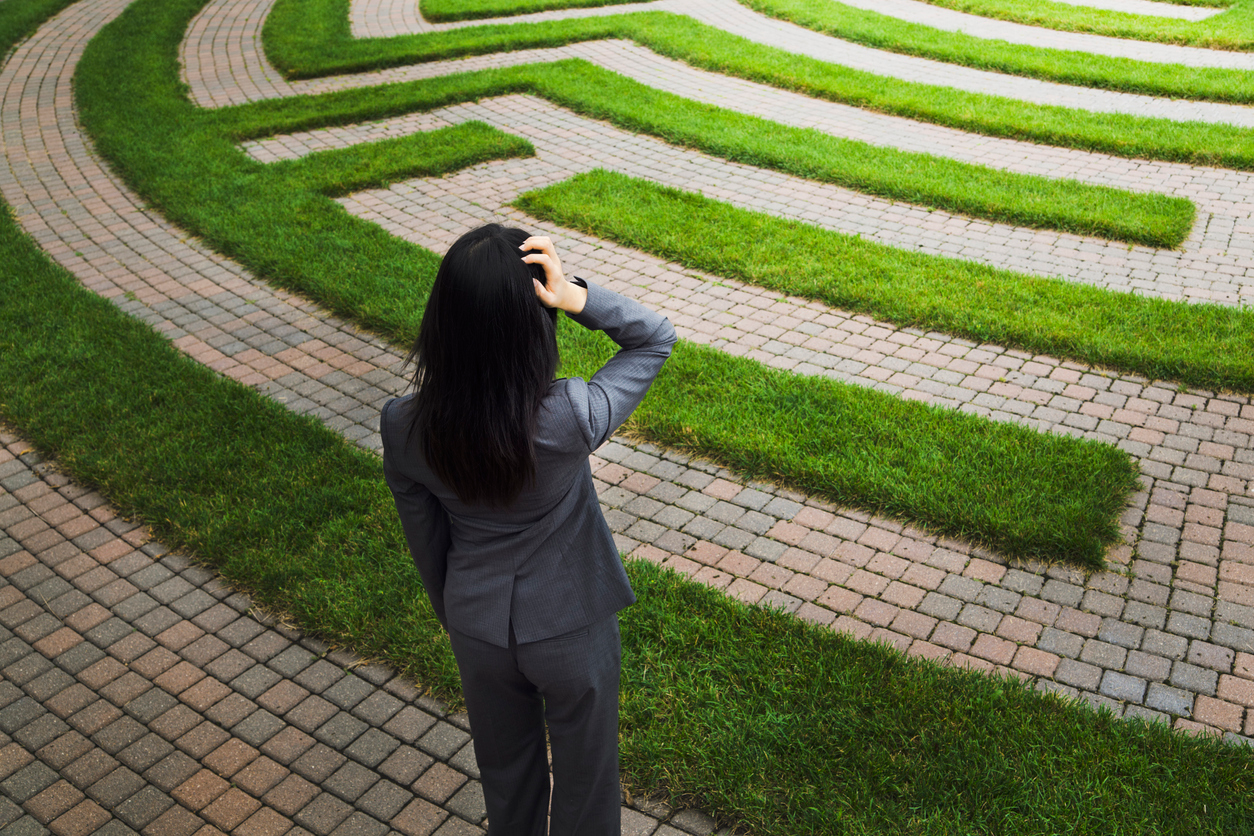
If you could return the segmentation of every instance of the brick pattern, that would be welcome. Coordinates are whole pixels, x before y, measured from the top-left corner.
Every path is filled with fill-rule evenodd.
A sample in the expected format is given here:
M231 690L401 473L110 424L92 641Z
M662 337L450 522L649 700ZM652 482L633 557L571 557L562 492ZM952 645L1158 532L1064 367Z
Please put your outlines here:
M662 10L678 13L761 44L878 75L1048 105L1059 105L1092 111L1246 125L1254 119L1244 107L1205 102L1175 102L1149 96L1103 91L984 71L880 50L829 37L755 12L731 0L668 0L593 9L572 9L525 16L439 24L416 20L418 15L403 11L409 0L355 0L349 14L355 37L383 37L494 23L535 22L610 13ZM1250 67L1250 57L1227 52L1034 29L1019 38L1057 39L1059 47L1075 51L1121 55L1135 59L1196 65ZM869 0L850 3L890 15L884 8L902 9L898 13L911 19L941 10L907 0L897 0L902 6ZM987 31L999 22L972 15L956 24L966 32Z
M279 624L208 570L152 540L145 529L117 516L100 495L75 484L8 430L0 426L0 830L6 833L172 836L253 836L482 834L485 814L466 718L425 697L415 683ZM669 809L643 799L623 808L636 833L673 832L664 821L691 833L714 833L713 822L695 811Z
M1237 56L1219 51L1042 28L955 11L930 4L921 0L845 0L845 4L941 30L1034 47L1082 52L1156 63L1179 64L1196 67L1219 67L1248 70L1254 66L1251 56ZM1135 0L1070 0L1077 5L1129 13L1196 21L1212 16L1222 10Z
M269 95L321 92L398 80L397 72L408 72L407 79L575 56L680 96L800 127L810 127L839 136L925 153L940 154L991 167L1052 177L1067 177L1133 191L1160 191L1189 199L1199 207L1199 217L1187 242L1178 250L1162 250L985 222L858 195L831 204L820 201L797 209L795 216L893 245L945 256L954 256L956 236L964 241L961 256L985 264L1045 276L1061 276L1089 284L1150 295L1232 304L1254 300L1254 243L1249 202L1239 197L1254 188L1249 174L1175 164L1122 160L1102 155L968 135L962 132L868 112L690 68L628 43L609 41L427 64L397 70L300 83L306 87L275 88ZM251 68L250 38L212 37L215 47L227 49L227 66L236 66L242 85L223 101L238 102L257 98L246 90L273 68ZM203 104L215 104L224 93L219 86L211 96L189 71L193 94ZM281 152L270 142L248 147L287 156L319 148L297 144ZM372 131L399 131L413 119L376 124ZM234 35L234 26L247 24L228 16L213 23ZM187 44L206 40L207 21ZM735 188L722 188L711 193L730 197L739 193ZM326 136L326 141L345 140L343 132Z
M1145 487L1123 519L1128 545L1111 553L1113 571L1087 578L1059 567L1008 566L995 555L740 478L707 464L621 439L601 450L597 473L605 507L625 552L667 564L744 601L778 605L852 635L882 639L918 655L1040 679L1038 683L1131 713L1176 720L1178 727L1250 735L1246 682L1254 677L1254 606L1247 566L1254 561L1254 504L1247 494L1254 467L1250 446L1254 409L1248 398L1178 389L1041 357L901 329L685 271L607 243L534 224L570 242L568 264L668 312L685 336L803 373L826 374L1040 428L1113 441L1141 459ZM293 296L273 291L156 219L99 164L74 123L67 83L85 40L125 5L117 0L89 0L71 7L18 50L0 72L3 114L21 113L26 89L53 88L45 118L21 121L20 135L6 148L0 183L26 229L89 287L139 315L197 359L324 421L367 447L377 447L376 419L379 402L401 387L395 352ZM482 213L499 218L503 196L550 180L554 160L542 158L511 171L485 165L440 181L417 181L348 200L365 216L394 201L393 230L439 251ZM224 718L247 706L216 696L246 660L226 652L199 662L216 648L171 617L187 615L151 593L137 601L134 582L90 569L85 580L95 603L173 630L169 653L190 654L151 675L190 712L223 703ZM183 713L162 721L198 759L225 745L217 720L182 728ZM132 699L143 683L105 666L88 674L107 701ZM513 97L447 111L444 117L512 119ZM24 549L34 555L53 525L23 517L10 536L37 538ZM519 132L550 130L570 116L550 107L532 123L506 122ZM267 707L240 738L255 749L279 715ZM76 639L52 625L33 639L51 652ZM300 756L314 775L333 767L313 753L329 743L315 737ZM698 177L706 164L732 176L727 164L690 154L683 176ZM242 808L234 795L214 811L224 823ZM573 125L599 142L605 127L586 122ZM218 769L233 769L241 753L221 754ZM203 31L215 50L232 39ZM291 143L349 141L350 134ZM292 731L282 740L294 748L306 742ZM666 145L627 145L666 155ZM303 715L306 735L322 727ZM645 160L658 167L675 159L662 156Z

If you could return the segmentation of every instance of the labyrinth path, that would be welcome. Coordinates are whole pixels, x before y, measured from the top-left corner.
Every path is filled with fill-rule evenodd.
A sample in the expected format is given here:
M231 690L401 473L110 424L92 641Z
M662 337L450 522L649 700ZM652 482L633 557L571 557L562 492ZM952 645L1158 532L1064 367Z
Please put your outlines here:
M1198 207L1193 231L1176 251L997 223L932 210L713 157L587 118L533 96L508 95L362 125L316 130L244 143L241 151L264 163L477 120L533 143L537 154L340 197L346 211L439 254L464 230L495 219L558 239L567 268L667 313L682 338L803 375L826 376L997 420L1114 444L1138 460L1143 484L1120 520L1125 542L1109 551L1105 573L1018 562L895 521L828 504L652 445L616 437L592 459L603 505L623 554L663 564L743 601L782 607L798 617L920 656L1017 676L1114 711L1249 743L1254 730L1254 409L1248 393L1206 392L939 333L923 333L695 270L530 217L507 205L521 193L604 168L764 213L909 249L1146 296L1238 306L1254 303L1254 185L1248 172L1133 159L978 135L829 102L693 68L623 40L593 41L303 81L285 81L264 57L260 31L274 0L209 0L190 26L180 54L192 101L207 108L445 76L480 69L578 58L681 97L841 137L1028 174L1187 198ZM1 826L91 834L111 819L146 833L277 833L376 833L482 832L466 725L381 667L344 678L347 653L312 661L325 647L250 610L248 600L115 518L102 500L51 472L7 430L0 459L0 625ZM293 294L275 289L165 221L110 170L76 120L71 80L86 44L131 0L79 0L43 26L0 67L0 192L26 233L87 287L149 324L191 357L376 451L379 407L404 389L403 351ZM535 21L666 9L765 45L890 77L1093 111L1254 126L1254 108L1069 87L875 50L765 17L731 0L657 0L651 3L540 13L495 22ZM959 14L910 0L870 3L850 3L933 27L1030 45L1201 66L1253 69L1251 55L1056 32ZM370 38L480 25L426 23L411 0L352 0L352 34ZM625 833L713 832L700 813L624 808ZM1093 0L1096 7L1201 20L1216 10L1133 0ZM120 763L130 775L111 790L96 783ZM160 816L184 829L144 830Z

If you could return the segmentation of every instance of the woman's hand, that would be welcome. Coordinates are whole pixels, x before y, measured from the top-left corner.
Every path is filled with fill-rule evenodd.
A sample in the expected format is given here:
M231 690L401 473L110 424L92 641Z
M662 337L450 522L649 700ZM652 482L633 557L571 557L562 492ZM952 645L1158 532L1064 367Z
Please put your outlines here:
M520 249L524 251L531 250L537 251L523 257L525 263L542 265L547 281L543 284L533 279L536 295L540 302L547 307L559 309L571 314L578 314L583 310L587 299L587 290L567 281L564 276L561 264L551 239L545 236L534 236L525 240Z

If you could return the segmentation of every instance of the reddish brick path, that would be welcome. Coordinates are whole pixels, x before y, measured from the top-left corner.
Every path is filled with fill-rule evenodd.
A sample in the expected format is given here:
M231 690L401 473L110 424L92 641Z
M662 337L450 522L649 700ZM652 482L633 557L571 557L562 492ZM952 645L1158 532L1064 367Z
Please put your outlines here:
M147 836L428 836L481 834L484 810L466 719L421 694L412 682L276 623L206 569L150 540L144 529L117 517L100 495L76 485L35 454L21 439L0 427L0 832L8 836L35 834L118 836L139 832ZM702 815L643 803L624 809L625 834L712 834L712 824Z
M764 485L674 453L617 439L594 462L608 516L624 551L672 567L744 600L768 602L857 636L890 641L910 653L1015 674L1124 713L1170 720L1182 729L1217 729L1237 741L1254 732L1254 503L1247 491L1254 474L1254 406L1243 396L1187 391L1043 357L898 328L690 271L603 241L534 223L501 206L527 183L552 182L562 148L542 149L539 158L355 196L345 205L436 251L471 222L506 216L568 241L570 265L668 312L686 337L805 374L824 374L1046 430L1101 438L1141 458L1146 487L1123 518L1128 545L1112 552L1114 571L1089 577L1059 567L1016 566L965 545ZM18 656L0 666L10 700L0 711L7 777L0 781L11 829L70 815L115 815L138 794L195 825L232 826L222 810L249 811L233 832L257 832L253 817L281 815L310 833L347 808L340 836L395 823L352 794L371 771L388 796L419 808L433 797L349 753L356 740L318 731L332 720L392 737L434 769L474 772L467 756L431 751L361 714L367 699L389 697L454 731L459 724L372 668L347 677L348 656L305 662L372 695L346 707L325 696L334 686L247 650L261 634L319 652L321 647L247 615L247 603L200 570L150 545L112 545L137 536L56 476L32 474L30 458L2 463L0 523L14 545L0 570L12 600L0 614ZM0 116L21 129L6 137L0 187L24 227L62 266L210 366L326 423L367 448L377 448L377 406L401 387L397 351L290 294L275 291L169 226L111 176L75 123L69 84L79 54L90 36L127 4L122 0L83 0L43 28L0 68ZM241 87L238 57L251 40L233 9L258 26L269 4L255 0L210 3L188 38L189 71L223 95L287 95L258 74ZM275 788L241 784L208 803L218 777L251 751L301 780L321 785L314 812L266 800ZM73 732L86 741L73 763L100 749L136 790L123 799L66 777L23 794L59 768L50 744ZM196 726L152 727L127 743L71 723L88 705L66 710L87 689L94 707L135 732L144 696ZM559 126L646 151L654 165L693 164L731 194L736 168L575 120ZM1163 165L1158 174L1220 215L1230 211L1236 174ZM1236 270L1248 256L1219 247L1251 232L1245 217L1206 225L1198 251ZM948 147L1010 155L1027 166L1047 164L1054 154L987 139L963 147L957 132L939 131ZM1153 175L1152 167L1059 151L1077 172L1091 163L1114 182ZM451 121L482 117L524 134L505 99L447 110ZM264 747L283 733L316 741L289 763ZM148 774L171 757L198 770L166 788ZM294 765L310 751L344 758L327 777ZM105 659L131 667L97 688L80 677ZM351 131L253 146L258 149L353 141ZM291 705L261 701L288 680L309 693ZM663 78L652 58L611 43L602 54L625 57ZM121 758L139 740L164 753L157 762ZM474 814L444 804L445 827L471 826ZM631 833L668 829L628 811ZM294 711L309 701L335 714L317 721ZM822 125L837 125L846 112L818 103ZM80 610L106 616L89 627L70 623ZM101 631L106 624L134 626L131 639ZM95 657L87 667L70 671L74 650ZM686 812L673 826L703 828L699 815ZM558 124L571 116L550 107L541 116ZM507 60L563 57L557 49ZM351 80L377 84L408 71ZM346 790L325 786L340 769ZM255 669L267 689L239 677ZM259 632L235 644L231 629ZM345 82L309 82L310 93ZM204 784L173 794L199 773ZM125 640L146 648L128 659ZM423 69L438 75L463 62ZM43 741L33 728L60 730Z

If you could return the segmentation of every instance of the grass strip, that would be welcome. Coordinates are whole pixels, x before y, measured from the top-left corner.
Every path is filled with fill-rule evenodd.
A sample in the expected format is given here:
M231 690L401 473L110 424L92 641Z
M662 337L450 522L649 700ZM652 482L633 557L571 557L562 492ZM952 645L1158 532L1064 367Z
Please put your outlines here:
M142 323L81 288L71 275L54 265L19 231L7 204L0 217L0 414L84 485L98 486L123 515L141 518L168 545L207 559L232 583L255 592L259 603L291 613L299 624L350 644L365 655L385 657L443 693L454 693L458 682L455 664L407 552L378 458L353 447L313 418L301 417L190 360Z
M627 38L662 55L705 69L832 101L989 135L1112 154L1254 171L1254 149L1248 141L1248 128L1075 110L884 77L767 47L677 15L649 12L531 24L497 25L383 39L353 39L347 23L348 0L278 0L262 31L268 58L289 77L306 78L369 70L463 56L552 46L608 38ZM877 14L856 30L807 17L804 25L837 27L839 37L888 48L874 39L907 24ZM1241 78L1232 79L1229 99L1217 93L1209 98L1239 102L1254 102L1254 88ZM1115 75L1100 56L1076 53L1075 68L1093 66ZM820 3L814 15L828 9L847 10L830 0L770 0L774 3ZM983 55L991 50L987 41L975 39L958 54ZM1167 69L1165 80L1192 77L1186 67ZM1158 78L1162 67L1140 63L1137 68ZM914 33L900 43L917 45L927 33ZM1181 89L1169 94L1184 98L1207 98ZM779 6L774 13L781 17L801 7ZM1012 46L1013 54L1027 54L1024 47ZM1127 88L1132 92L1153 93L1149 89ZM1088 83L1078 76L1068 83ZM927 30L937 37L950 34Z
M846 40L890 51L971 67L1066 84L1163 97L1249 104L1253 96L1248 70L1209 67L1192 67L1104 55L1078 50L1063 50L1019 44L935 28L828 0L742 0L759 12ZM1248 50L1250 26L1244 21L1242 42ZM1061 3L1040 4L1061 9L1074 8ZM1241 19L1248 20L1246 13L1240 12Z
M638 790L659 790L758 832L821 834L905 832L955 833L997 829L1025 833L1084 832L1239 833L1254 827L1245 799L1254 789L1249 752L1134 722L1123 723L1006 682L905 659L885 648L854 642L779 614L747 608L646 564L628 566L641 602L624 612L623 769ZM296 417L255 393L217 377L107 302L85 291L24 237L5 206L0 224L0 413L82 483L98 486L115 506L153 527L161 541L209 561L266 605L290 612L302 627L389 661L449 697L457 697L451 657L409 562L377 461L312 420ZM14 40L4 4L0 4L0 49Z
M1254 1L1238 0L1224 11L1200 21L1191 21L1093 8L1048 0L1036 0L1028 5L1018 0L923 0L930 4L974 15L1064 31L1088 33L1112 37L1224 50L1246 51L1254 49Z
M381 140L366 146L352 146L329 153L319 152L302 158L277 162L270 165L271 171L287 190L335 196L388 185L399 181L457 170L485 161L535 155L530 142L478 122L468 122L417 134Z
M1095 833L1230 834L1248 832L1254 821L1244 799L1254 792L1254 760L1245 749L1173 734L1164 726L1121 721L1008 682L905 658L882 646L859 643L781 613L749 608L650 565L635 561L627 566L640 602L622 613L624 648L621 713L622 769L636 791L664 793L755 832L793 834L1009 832L1052 835L1064 828ZM250 390L218 377L55 267L21 234L5 206L0 223L0 414L81 483L96 486L122 513L150 525L162 543L200 557L265 606L290 613L302 628L391 663L454 701L458 698L455 666L405 549L377 458L356 449L312 419L298 417Z
M816 130L794 128L719 108L696 104L673 94L657 90L577 59L549 64L476 73L454 79L438 79L420 84L422 107L433 101L477 98L511 92L529 92L632 131L646 133L723 158L918 205L1021 226L1053 229L1164 248L1178 247L1190 233L1197 208L1187 199L1002 171L925 154L906 152L835 137ZM303 124L340 115L345 101L369 99L369 95L356 95L317 107L303 100L297 113ZM217 124L230 135L273 133L276 119L251 121L246 130L235 112ZM417 103L413 95L402 97L398 105L412 109Z
M813 378L800 379L713 351L686 345L675 362L673 390L691 395L652 399L644 429L741 468L874 511L902 515L935 530L985 543L1009 555L1071 561L1096 568L1118 533L1114 521L1134 483L1134 468L1123 453L1105 445L1044 435ZM522 151L497 132L481 127L484 143L456 157L439 155L450 143L438 133L414 134L403 145L371 145L310 155L298 163L267 167L243 157L226 138L205 131L189 136L179 124L191 107L173 93L179 89L175 47L187 17L199 1L139 0L88 46L75 79L80 115L104 155L116 159L130 182L170 219L277 284L303 294L402 345L413 339L420 319L422 292L414 276L433 275L437 257L349 214L310 184L332 182L339 188L346 171L383 172L385 165L371 161L376 153L394 170L405 162L401 150L428 149L428 171L497 152ZM566 338L565 367L589 375L605 356L574 336ZM751 422L728 415L725 385L742 386ZM722 379L719 388L701 388L704 379ZM828 448L818 451L810 438L827 438ZM1032 460L1032 475L1017 462Z
M1192 99L1237 102L1249 102L1249 73L1242 70L1172 65L1070 50L1036 47L952 32L828 0L741 0L754 10L847 40L891 51L1018 75L1111 90ZM1034 25L1120 37L1231 50L1249 50L1253 44L1250 0L1212 19L1194 23L1082 7L1059 2L1043 2L1026 8L1013 0L924 0L959 11ZM533 3L548 2L547 8L574 8L602 4L576 0L558 5L561 0L423 0L423 16L434 22L513 16L534 10Z
M431 22L446 22L528 14L537 12L578 8L591 8L635 2L647 2L647 0L503 0L429 0L421 2L421 13L424 19Z
M892 247L794 221L786 220L600 169L521 196L513 204L535 216L619 242L687 266L879 317L899 324L952 333L1055 356L1082 358L1094 364L1133 369L1152 378L1184 381L1199 387L1254 391L1254 310L1207 304L1187 304L1100 289Z

